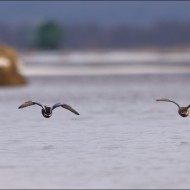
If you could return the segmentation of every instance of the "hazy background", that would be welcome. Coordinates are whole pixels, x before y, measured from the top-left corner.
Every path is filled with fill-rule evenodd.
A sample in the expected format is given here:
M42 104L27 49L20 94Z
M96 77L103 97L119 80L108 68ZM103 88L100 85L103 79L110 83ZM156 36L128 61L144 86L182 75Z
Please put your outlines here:
M70 1L48 1L44 2L40 1L26 1L28 2L20 1L15 2L13 1L0 1L0 42L11 44L19 48L29 48L29 39L27 35L31 29L35 28L43 22L52 21L59 25L62 29L64 34L61 40L61 47L74 49L87 48L121 48L156 47L189 46L190 40L189 36L190 28L190 15L189 11L190 7L190 2L186 1L175 1L171 2L167 1L158 1L154 2L148 1L139 2L125 1L102 1L104 2L96 1Z
M136 2L128 1L109 1L111 2L103 1L91 1L93 2L85 1L52 1L54 2L48 1L44 2L42 1L38 1L34 2L30 1L26 2L20 1L15 2L13 1L1 1L1 6L0 11L1 21L7 23L18 23L31 22L35 20L46 19L54 19L60 22L67 24L73 24L91 22L97 22L97 23L105 26L123 24L142 25L149 25L155 22L163 20L164 21L189 21L190 14L189 9L190 3L187 1L158 1L154 2L148 1L134 1Z

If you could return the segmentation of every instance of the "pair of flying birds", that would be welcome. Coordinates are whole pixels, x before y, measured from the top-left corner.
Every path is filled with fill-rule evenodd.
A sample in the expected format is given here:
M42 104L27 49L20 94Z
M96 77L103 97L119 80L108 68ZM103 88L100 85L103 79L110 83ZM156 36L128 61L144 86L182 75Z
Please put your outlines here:
M44 106L39 103L32 101L27 101L24 103L20 106L19 105L19 109L22 108L29 107L27 106L37 105L41 107L42 108L41 112L44 117L46 118L50 118L52 115L53 110L58 107L61 107L66 109L74 113L74 114L79 115L79 113L74 109L70 106L66 104L57 103L52 106L53 107L49 107L44 105ZM189 111L188 110L190 107L190 105L189 105L186 107L180 107L179 104L172 100L163 98L162 99L158 99L155 101L160 101L171 102L177 105L178 107L178 111L179 115L183 117L187 117L189 115Z

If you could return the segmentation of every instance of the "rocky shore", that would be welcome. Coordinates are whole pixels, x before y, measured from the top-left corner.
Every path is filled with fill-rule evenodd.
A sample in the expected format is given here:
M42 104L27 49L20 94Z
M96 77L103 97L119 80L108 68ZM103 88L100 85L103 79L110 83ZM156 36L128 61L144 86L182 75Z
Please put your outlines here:
M0 45L0 86L15 85L23 85L27 83L27 82L26 78L19 73L19 67L21 62L16 51L12 48L4 45Z

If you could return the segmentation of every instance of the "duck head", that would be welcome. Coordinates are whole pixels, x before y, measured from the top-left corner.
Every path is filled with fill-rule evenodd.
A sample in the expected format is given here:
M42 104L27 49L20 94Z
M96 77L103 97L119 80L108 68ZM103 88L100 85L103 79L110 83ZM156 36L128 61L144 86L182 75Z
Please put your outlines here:
M187 117L189 114L188 108L186 107L180 107L178 111L179 115L183 117Z
M52 112L51 107L44 106L44 108L42 110L42 115L46 118L50 118L52 116Z

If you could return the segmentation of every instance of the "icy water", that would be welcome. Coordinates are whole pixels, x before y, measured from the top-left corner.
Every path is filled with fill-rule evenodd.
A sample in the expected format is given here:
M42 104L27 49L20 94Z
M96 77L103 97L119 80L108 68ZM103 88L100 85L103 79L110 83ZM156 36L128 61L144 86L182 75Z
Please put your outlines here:
M177 74L159 75L94 76L30 77L28 85L24 87L0 88L0 124L0 188L7 188L190 188L190 117L183 118L178 115L177 108L174 104L165 102L155 102L155 99L164 97L174 99L186 107L190 102L190 75ZM60 108L55 109L53 115L49 120L42 117L40 107L34 106L20 110L17 109L20 104L29 98L50 106L58 102L68 103L82 115L77 116L67 110Z

